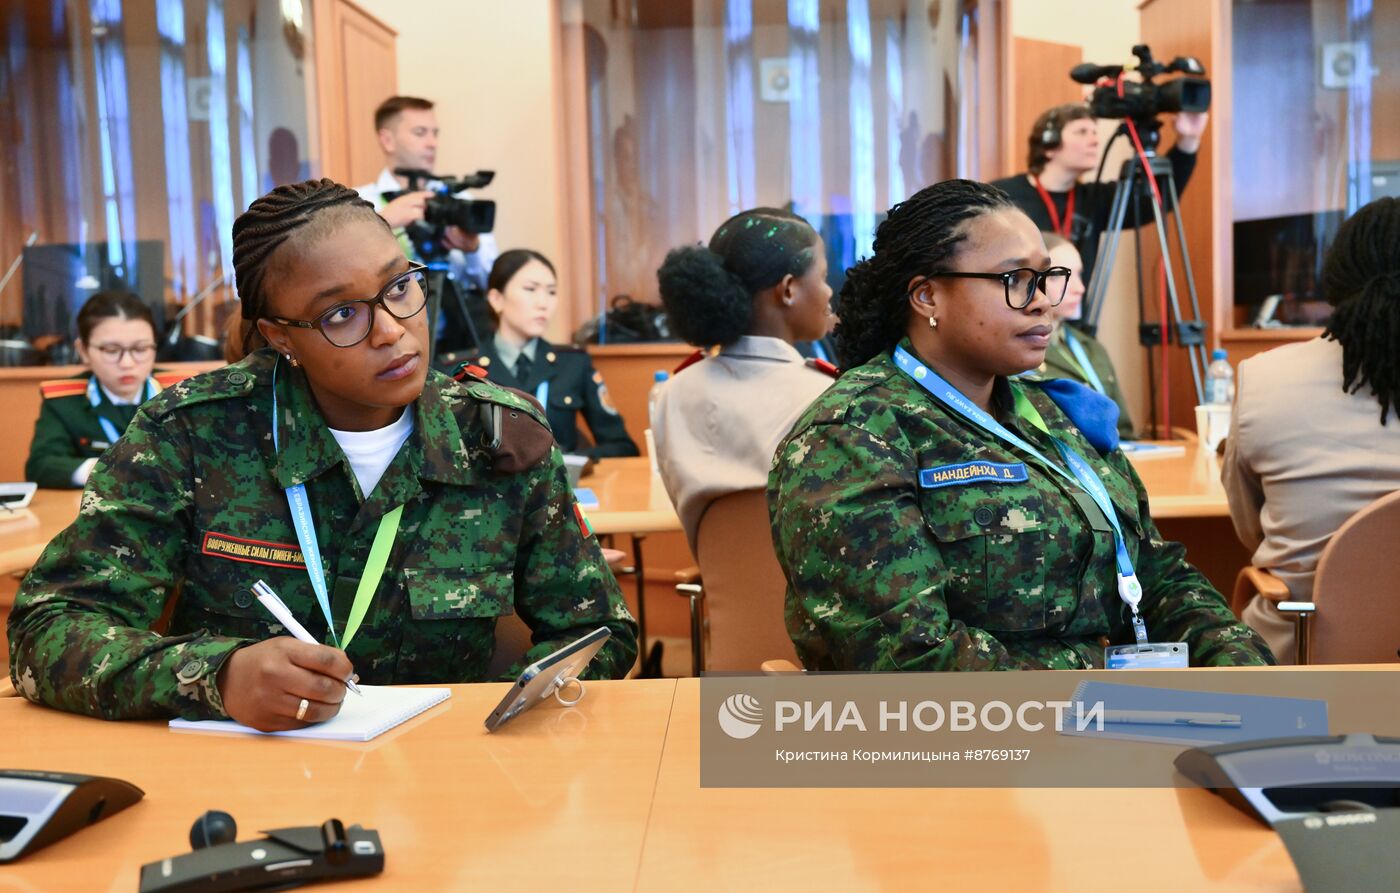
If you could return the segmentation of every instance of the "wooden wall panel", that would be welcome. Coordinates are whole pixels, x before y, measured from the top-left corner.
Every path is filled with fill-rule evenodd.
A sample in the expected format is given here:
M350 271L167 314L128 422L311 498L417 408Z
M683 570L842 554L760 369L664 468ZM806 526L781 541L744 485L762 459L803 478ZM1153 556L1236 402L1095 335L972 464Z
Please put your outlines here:
M396 31L347 0L315 0L313 7L313 35L317 85L321 175L352 186L372 181L384 165L373 127L373 112L380 102L397 92Z
M1003 143L1004 147L1002 170L992 177L1008 176L1026 170L1028 135L1037 116L1051 106L1080 101L1083 97L1083 88L1068 77L1069 69L1083 61L1083 47L1015 37L1012 58L1013 70L1010 87L1010 102Z

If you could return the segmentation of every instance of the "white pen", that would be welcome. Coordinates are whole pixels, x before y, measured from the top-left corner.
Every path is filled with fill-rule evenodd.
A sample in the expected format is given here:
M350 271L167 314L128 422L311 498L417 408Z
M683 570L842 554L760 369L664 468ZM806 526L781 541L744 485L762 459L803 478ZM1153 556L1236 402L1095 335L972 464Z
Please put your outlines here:
M265 606L278 622L282 624L293 637L300 641L313 644L320 644L292 615L284 603L271 587L262 580L258 580L253 584L252 589L259 602ZM347 688L358 695L363 694L356 684L357 676L353 675L344 681Z
M1102 710L1104 723L1160 725L1178 725L1228 727L1240 727L1243 719L1238 714L1136 710ZM1079 715L1080 720L1092 720L1095 716L1094 712L1085 713L1081 711Z

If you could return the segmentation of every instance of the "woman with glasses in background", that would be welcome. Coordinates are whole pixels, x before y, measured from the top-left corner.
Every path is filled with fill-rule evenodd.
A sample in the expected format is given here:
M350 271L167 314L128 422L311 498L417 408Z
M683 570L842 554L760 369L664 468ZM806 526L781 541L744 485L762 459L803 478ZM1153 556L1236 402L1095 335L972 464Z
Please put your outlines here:
M775 455L768 491L775 545L788 582L787 627L807 668L835 670L970 670L1255 664L1274 662L1264 643L1232 616L1224 600L1186 560L1182 546L1161 541L1148 512L1146 492L1118 446L1108 399L1079 383L1017 379L1042 363L1072 271L1053 265L1036 225L998 189L970 180L951 180L926 188L893 208L875 235L873 255L850 270L836 307L842 375L802 416Z
M77 315L78 336L75 345L82 362L92 370L77 377L41 382L43 400L25 470L26 479L46 488L83 488L99 457L121 437L139 406L163 388L162 376L152 374L156 351L156 335L151 311L134 293L107 291L92 295ZM176 374L167 380L174 381L184 376Z
M562 458L538 409L529 400L477 378L457 382L430 370L422 267L410 263L382 218L351 189L325 179L279 187L252 204L233 226L233 267L250 340L244 360L179 383L145 405L89 482L79 519L53 541L22 583L9 624L11 675L19 692L34 702L111 719L156 717L229 718L265 731L324 721L337 713L352 674L372 685L485 681L498 617L516 612L531 630L533 645L521 661L533 661L604 625L613 633L587 670L593 676L622 676L636 658L635 624L572 495ZM316 643L294 639L253 593L258 580L269 585Z

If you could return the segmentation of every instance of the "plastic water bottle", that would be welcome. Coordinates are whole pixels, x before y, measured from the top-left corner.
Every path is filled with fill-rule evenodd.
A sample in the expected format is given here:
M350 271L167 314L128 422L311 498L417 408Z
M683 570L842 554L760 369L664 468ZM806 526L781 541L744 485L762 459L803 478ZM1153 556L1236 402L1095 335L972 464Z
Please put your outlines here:
M657 403L660 392L671 375L665 370L657 370L654 374L654 382L649 391L648 404L648 417L650 424L654 425L657 419ZM646 452L649 457L652 474L659 474L659 469L652 427L648 427L644 433L646 444Z
M1234 394L1233 371L1227 359L1227 352L1223 349L1217 349L1212 352L1211 362L1207 368L1205 386L1205 400L1207 404L1228 405L1232 403Z

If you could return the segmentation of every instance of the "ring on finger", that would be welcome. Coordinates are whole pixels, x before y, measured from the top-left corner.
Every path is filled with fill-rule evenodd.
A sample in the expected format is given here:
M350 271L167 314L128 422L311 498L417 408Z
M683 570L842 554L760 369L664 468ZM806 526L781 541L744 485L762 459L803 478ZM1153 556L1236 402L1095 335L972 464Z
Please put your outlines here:
M295 716L296 720L303 721L309 708L310 704L309 700L305 698L300 700Z

